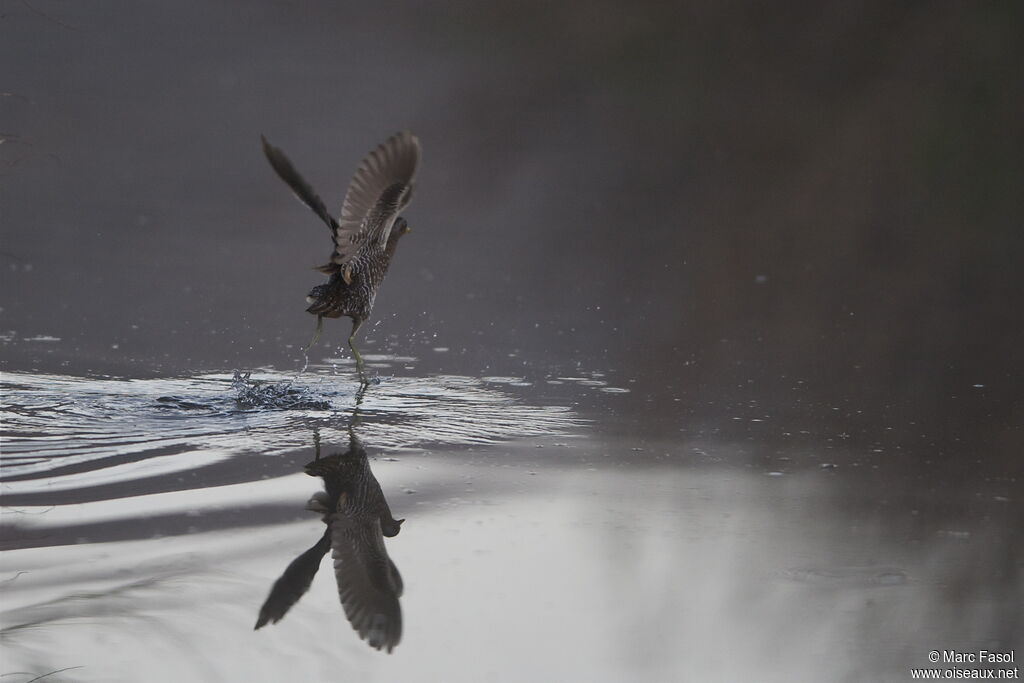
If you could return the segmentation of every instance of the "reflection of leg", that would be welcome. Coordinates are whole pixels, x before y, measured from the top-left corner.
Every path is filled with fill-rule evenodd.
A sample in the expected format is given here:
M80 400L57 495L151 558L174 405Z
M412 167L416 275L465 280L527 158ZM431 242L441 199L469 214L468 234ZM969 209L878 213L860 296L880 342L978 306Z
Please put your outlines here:
M307 354L313 346L317 343L320 338L322 332L323 322L322 324L323 316L318 314L316 327L314 335L311 341L304 351Z
M350 438L357 438L352 430L354 426L358 426L361 422L360 413L360 409L366 392L369 386L365 381L361 383L355 395L355 403L349 425Z
M357 319L353 319L353 324L351 333L348 339L348 342L356 361L357 369L361 380L365 385L366 381L364 375L364 365L360 354L354 343L354 339L358 331L362 324L362 320Z

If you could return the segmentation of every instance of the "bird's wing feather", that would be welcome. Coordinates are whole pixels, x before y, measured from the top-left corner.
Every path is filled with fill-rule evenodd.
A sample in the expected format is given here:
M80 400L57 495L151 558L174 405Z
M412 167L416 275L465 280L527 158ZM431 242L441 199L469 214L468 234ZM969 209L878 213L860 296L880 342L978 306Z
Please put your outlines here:
M419 140L407 130L392 136L367 155L358 168L348 188L335 234L335 250L331 261L340 266L347 264L365 246L375 244L381 248L386 244L392 227L400 211L408 205L420 156Z
M276 582L261 609L255 628L259 629L268 622L276 623L281 620L290 609L308 590L324 556L330 548L329 535L326 531L320 541L295 559Z
M402 617L399 599L402 581L384 548L382 534L377 519L369 522L348 517L341 512L331 518L332 552L340 600L346 615L355 631L374 648L390 651L399 643L402 633Z
M335 235L338 230L338 223L328 212L323 201L297 171L284 153L278 148L271 145L265 137L261 136L264 154L279 177L286 182L298 199L315 212L328 226Z

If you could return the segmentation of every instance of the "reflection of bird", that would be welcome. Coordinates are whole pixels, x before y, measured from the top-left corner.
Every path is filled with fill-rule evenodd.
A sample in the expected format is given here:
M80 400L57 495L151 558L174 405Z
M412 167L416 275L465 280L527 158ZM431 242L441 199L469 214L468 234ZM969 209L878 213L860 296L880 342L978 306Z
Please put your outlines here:
M394 519L379 484L370 469L365 450L353 433L348 451L316 460L305 467L308 474L324 478L325 492L314 494L308 509L322 513L327 527L320 541L292 562L274 585L260 612L255 628L279 621L309 588L324 555L331 549L340 599L347 617L359 636L375 648L390 651L400 642L402 630L402 617L399 601L403 588L401 576L386 552L383 538L398 535L403 520Z
M409 231L407 221L397 215L409 204L420 155L419 140L406 130L391 137L367 155L358 168L348 188L339 219L333 219L318 195L296 170L281 150L272 146L263 138L264 153L277 174L287 183L300 200L316 213L330 228L335 246L329 263L317 269L331 276L327 283L313 288L307 298L308 312L317 315L317 327L311 346L320 338L323 318L351 317L353 325L348 341L361 374L363 363L354 341L357 331L370 314L377 291L386 273L400 237Z

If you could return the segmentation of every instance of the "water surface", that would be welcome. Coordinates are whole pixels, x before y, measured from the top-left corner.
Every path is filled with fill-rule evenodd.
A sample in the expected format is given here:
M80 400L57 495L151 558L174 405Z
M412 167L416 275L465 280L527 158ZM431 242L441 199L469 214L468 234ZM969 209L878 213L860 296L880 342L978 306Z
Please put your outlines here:
M377 359L389 373L361 392L349 365L328 364L300 373L259 372L145 380L4 373L4 644L12 672L75 668L53 676L57 680L268 680L297 675L314 679L354 674L365 680L424 679L424 667L449 680L624 679L783 680L892 680L932 642L968 642L994 650L1006 646L1016 612L1007 605L1020 587L1002 525L1018 503L988 487L961 493L982 514L936 522L936 511L890 499L878 489L892 471L855 448L828 449L827 461L800 448L776 450L768 460L731 420L701 437L610 436L624 393L604 379L561 375L541 384L514 377L415 376L416 359ZM408 520L386 546L405 582L403 639L389 658L360 643L341 610L330 569L324 569L282 622L251 632L257 610L284 566L318 539L324 526L304 503L319 486L301 470L319 448L326 454L345 450L350 427L366 445L370 465L395 516ZM801 648L834 654L779 664L776 652ZM987 592L950 592L965 581L985 583Z

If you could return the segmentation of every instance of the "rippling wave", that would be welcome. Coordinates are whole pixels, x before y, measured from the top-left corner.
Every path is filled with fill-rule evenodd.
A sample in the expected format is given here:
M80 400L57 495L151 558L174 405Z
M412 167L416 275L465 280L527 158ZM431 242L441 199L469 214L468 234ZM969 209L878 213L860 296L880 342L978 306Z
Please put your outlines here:
M359 383L333 374L326 367L297 376L271 371L240 375L214 374L177 378L143 379L90 378L28 373L2 374L3 455L0 467L6 491L53 490L175 472L246 453L275 454L309 447L311 430L315 426L325 443L346 440ZM530 405L515 388L480 378L446 375L425 377L392 377L371 386L362 397L359 413L359 434L374 449L409 449L437 444L452 445L490 444L509 439L571 432L581 421L568 406Z

